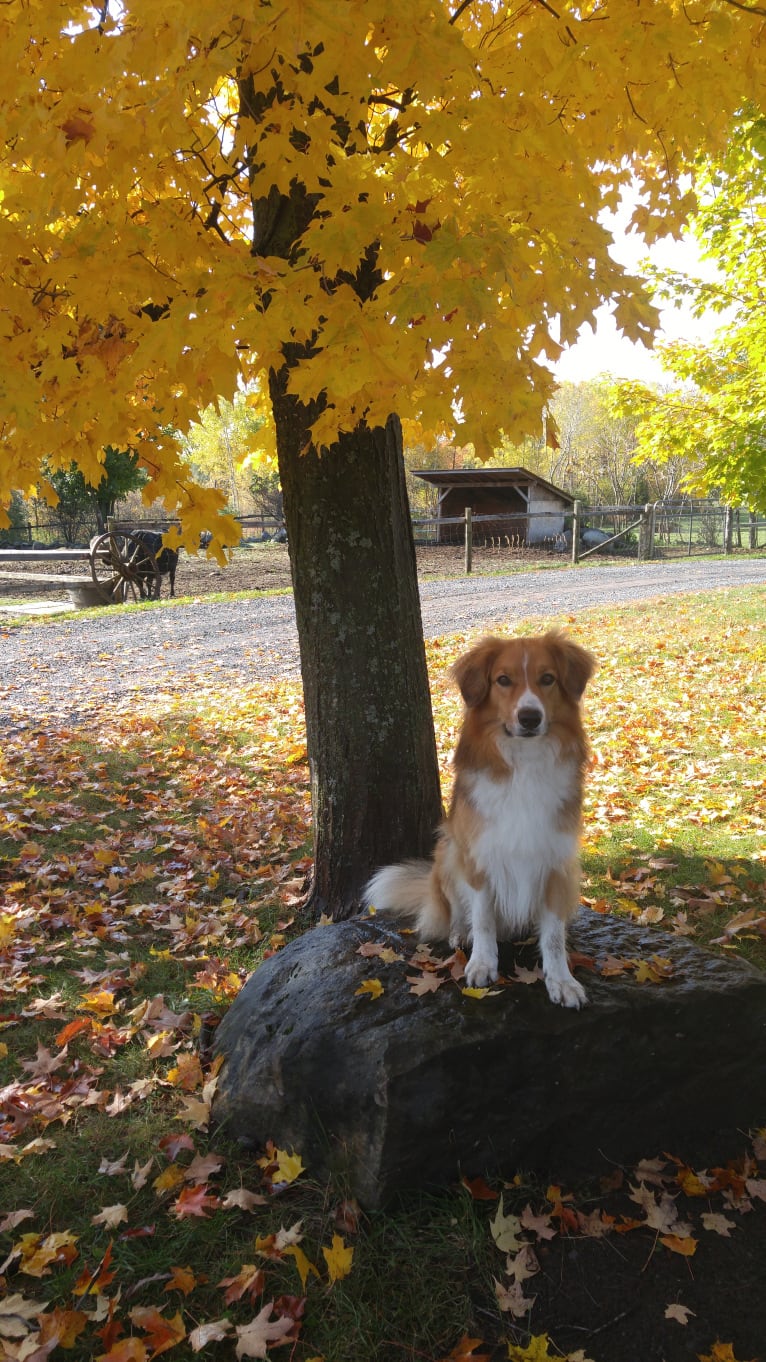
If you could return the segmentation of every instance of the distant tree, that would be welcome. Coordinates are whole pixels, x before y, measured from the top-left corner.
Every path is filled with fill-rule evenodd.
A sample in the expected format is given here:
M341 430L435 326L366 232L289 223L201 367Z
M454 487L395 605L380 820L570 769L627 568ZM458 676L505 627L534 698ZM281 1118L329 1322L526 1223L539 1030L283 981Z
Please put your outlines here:
M521 446L504 447L506 461L518 463L565 490L591 504L632 504L645 499L647 491L646 475L634 465L635 437L634 423L629 415L618 409L613 401L613 382L607 374L588 382L562 384L552 399L538 438L528 437Z
M103 451L102 478L95 485L88 480L74 461L68 469L46 467L41 499L49 505L51 517L55 521L68 545L89 534L94 524L101 534L106 530L107 517L113 515L117 502L146 483L148 475L139 464L138 456L135 452L108 447ZM50 489L46 496L45 485Z
M233 515L244 514L251 509L248 504L253 484L259 485L260 472L254 473L251 465L255 451L260 449L259 433L265 418L250 404L249 395L241 391L230 401L223 397L208 405L179 439L181 450L194 476L201 485L217 487L225 493L228 508ZM270 474L267 468L265 475L267 484Z
M0 546L6 546L27 541L29 518L24 499L18 491L13 491L8 507L8 526L0 531Z
M707 345L679 343L660 347L664 365L678 379L677 387L663 392L636 385L623 385L622 404L637 416L638 455L663 466L686 461L686 486L701 494L717 493L731 505L766 510L766 235L766 114L760 112L741 118L725 151L707 162L701 181L700 207L691 222L705 258L718 268L714 279L695 278L676 272L657 272L654 279L656 297L691 303L694 313L718 312L723 323Z

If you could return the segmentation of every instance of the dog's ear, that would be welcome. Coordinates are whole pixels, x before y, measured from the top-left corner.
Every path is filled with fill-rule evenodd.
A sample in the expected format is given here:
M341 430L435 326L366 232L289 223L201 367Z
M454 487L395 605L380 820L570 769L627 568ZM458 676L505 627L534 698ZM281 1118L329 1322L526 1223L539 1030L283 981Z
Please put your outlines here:
M583 694L587 684L597 668L596 659L592 653L561 634L553 633L547 636L547 642L556 656L560 671L560 682L566 693L579 701Z
M489 693L491 681L491 670L495 659L503 644L502 640L491 637L483 639L468 652L458 659L450 671L459 686L464 702L468 708L474 708L483 703Z

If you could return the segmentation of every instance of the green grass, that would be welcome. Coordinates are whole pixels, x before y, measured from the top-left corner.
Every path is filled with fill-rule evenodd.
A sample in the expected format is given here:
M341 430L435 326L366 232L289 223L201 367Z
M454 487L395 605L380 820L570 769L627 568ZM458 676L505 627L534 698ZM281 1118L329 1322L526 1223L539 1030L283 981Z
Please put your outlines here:
M344 1208L345 1188L312 1183L310 1169L278 1195L250 1154L178 1116L185 1101L200 1100L209 1071L182 1067L208 1061L210 1028L262 957L308 927L300 898L309 863L308 777L297 686L242 686L233 681L190 694L167 695L128 715L107 710L89 728L10 733L0 763L0 1082L6 1085L0 1115L7 1159L0 1163L0 1216L26 1208L30 1217L0 1232L6 1289L63 1311L98 1310L95 1294L111 1300L125 1335L146 1338L129 1313L138 1304L182 1316L185 1330L225 1316L240 1326L279 1296L307 1296L299 1342L274 1354L300 1362L431 1362L448 1357L462 1337L524 1342L530 1321L499 1315L492 1282L506 1270L488 1226L498 1204L474 1200L462 1186L414 1195L387 1211L366 1215ZM760 591L738 590L579 615L567 627L599 656L600 668L586 700L594 761L588 782L583 893L593 905L766 967L766 781L766 648ZM466 640L454 637L429 645L435 715L445 777L459 706L444 673ZM186 1182L155 1185L165 1175L181 1179L196 1153L222 1160L206 1180L212 1202L203 1214L179 1219L176 1205ZM268 1256L267 1236L301 1223L303 1252L318 1270L303 1290L295 1258ZM72 1262L53 1261L37 1276L29 1239L66 1231L75 1237ZM74 1360L107 1355L115 1343L101 1319L91 1319L66 1355ZM250 1263L264 1273L253 1299L225 1303L222 1282ZM522 1171L504 1193L506 1211L546 1206L546 1190L526 1182ZM337 1233L354 1252L351 1273L331 1284L323 1255ZM74 1290L84 1271L93 1276L111 1243L113 1280L84 1298ZM187 1296L169 1285L172 1268L191 1268L196 1284ZM243 1186L263 1199L249 1210L220 1203ZM123 1204L127 1219L109 1230L92 1217ZM205 1349L216 1359L234 1356L233 1335ZM574 1203L590 1209L598 1192L582 1187ZM192 1147L172 1148L167 1138L184 1134ZM179 1359L194 1356L187 1341L172 1351ZM123 1172L98 1171L126 1156ZM130 1175L150 1162L143 1186ZM746 913L750 923L726 933Z

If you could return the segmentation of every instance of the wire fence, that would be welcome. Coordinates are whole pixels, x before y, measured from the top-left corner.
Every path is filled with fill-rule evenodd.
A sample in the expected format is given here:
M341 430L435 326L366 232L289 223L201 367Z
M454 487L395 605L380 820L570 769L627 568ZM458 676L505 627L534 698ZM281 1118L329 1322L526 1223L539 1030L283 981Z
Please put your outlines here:
M586 505L576 500L570 508L551 508L511 513L476 514L467 506L463 515L448 517L418 517L413 519L414 538L418 547L465 549L466 571L472 570L474 556L491 549L495 556L561 556L579 562L608 555L637 559L661 559L764 551L766 547L766 516L744 509L734 509L709 501L684 499L641 505ZM95 519L68 528L53 517L26 522L0 534L0 546L18 548L47 548L85 545L100 531ZM286 542L285 523L270 513L243 516L239 520L243 542ZM177 521L154 518L111 521L117 528L145 528L164 533Z

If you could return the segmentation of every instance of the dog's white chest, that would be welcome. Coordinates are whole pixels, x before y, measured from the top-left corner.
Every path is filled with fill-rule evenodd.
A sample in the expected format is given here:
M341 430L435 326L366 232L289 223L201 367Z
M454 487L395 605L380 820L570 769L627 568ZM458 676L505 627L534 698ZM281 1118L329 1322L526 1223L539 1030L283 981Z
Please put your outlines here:
M571 861L577 851L577 835L560 827L562 808L576 793L577 770L573 761L563 761L551 744L529 739L530 752L524 749L508 778L497 780L483 773L474 774L470 796L471 802L480 816L482 825L472 851L477 864L486 876L495 898L496 910L506 926L513 930L529 923L540 903L545 880L550 871Z

